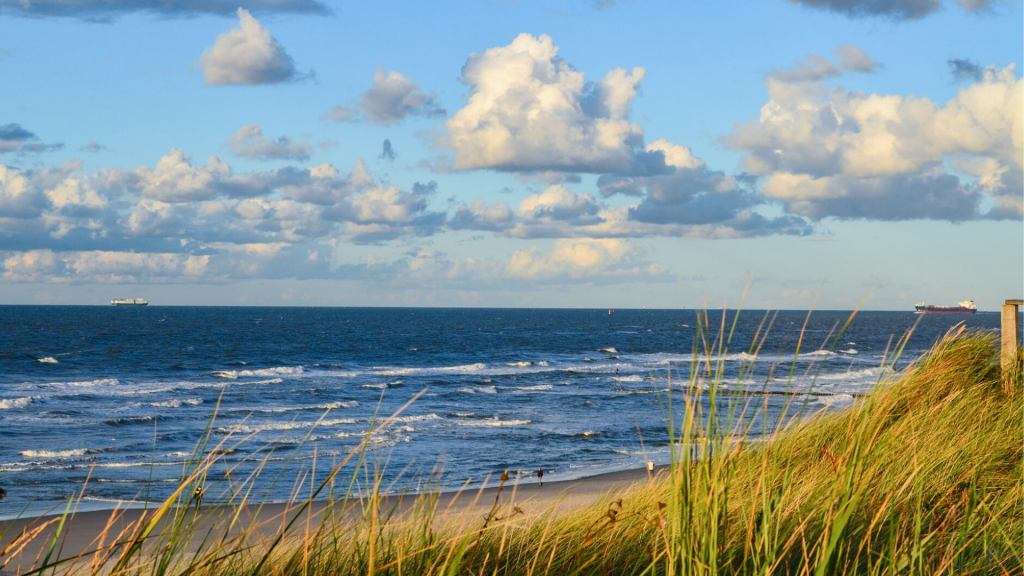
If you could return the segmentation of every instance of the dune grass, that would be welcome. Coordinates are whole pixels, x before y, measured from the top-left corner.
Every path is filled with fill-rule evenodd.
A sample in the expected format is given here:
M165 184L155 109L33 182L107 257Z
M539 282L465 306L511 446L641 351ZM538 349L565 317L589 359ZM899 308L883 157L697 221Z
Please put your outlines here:
M662 394L677 450L670 467L651 481L607 497L593 507L564 513L524 514L499 493L486 517L442 513L437 492L426 492L400 511L382 494L381 478L366 465L367 440L318 480L310 471L295 481L305 495L275 527L256 526L236 506L250 499L251 479L230 486L231 504L199 512L188 508L191 492L218 460L218 450L199 445L196 460L171 498L117 534L113 520L94 552L56 562L52 553L61 536L55 533L27 575L72 572L87 574L331 575L502 574L516 575L565 574L783 574L818 576L833 574L1022 574L1024 399L1019 369L1009 382L1001 377L997 336L960 329L939 340L929 353L844 411L794 421L745 418L766 396L737 394L720 414L713 399L722 370L711 359L671 385L676 392ZM0 551L0 565L42 532L28 531ZM728 341L724 328L715 342L702 342L701 348L722 357ZM314 501L326 499L324 514L304 514ZM792 410L800 411L800 396L795 394ZM742 428L758 421L760 431ZM387 418L373 428L388 427Z

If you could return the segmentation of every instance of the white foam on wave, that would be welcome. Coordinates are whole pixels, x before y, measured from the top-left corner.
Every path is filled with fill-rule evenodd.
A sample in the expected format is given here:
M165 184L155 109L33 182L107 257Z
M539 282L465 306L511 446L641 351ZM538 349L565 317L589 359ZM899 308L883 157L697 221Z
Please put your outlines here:
M834 355L835 353L829 350L818 350L813 352L803 353L799 354L799 357L825 357Z
M408 423L426 421L437 420L441 420L442 418L436 414L431 413L424 415L416 415L400 417L397 417L392 420L392 422L404 423Z
M505 366L516 367L528 367L533 365L533 362L527 361L521 361L517 362L506 363Z
M609 354L617 354L618 352L617 348L611 347L605 347L607 348L602 348L598 351L603 352Z
M40 358L35 361L39 363L50 364L58 364L58 362L55 358L51 357L43 357L45 358Z
M24 397L20 398L0 399L0 409L17 409L24 408L32 402L32 397Z
M48 386L61 386L84 387L109 386L119 385L120 381L115 378L103 378L105 379L100 379L85 381L59 382L49 383Z
M283 431L299 429L311 429L315 427L319 428L350 424L354 424L358 421L354 419L331 419L333 420L309 421L273 422L264 424L240 425L233 427L221 427L217 430L222 433L239 433L248 434L269 431Z
M860 370L855 370L839 373L820 374L815 377L816 381L851 381L855 382L874 381L878 379L880 372L878 368L868 368ZM890 374L890 369L883 369L880 374L883 376Z
M403 368L396 368L379 370L375 373L382 375L395 376L421 374L458 373L467 372L478 372L487 368L486 364L482 363L475 363L471 364L442 367L425 367Z
M855 401L854 397L848 394L838 394L830 396L820 396L814 397L817 401L828 406L839 406L849 404Z
M514 393L527 392L536 392L549 390L553 390L553 385L544 384L546 385L539 385L520 387L510 387L510 390L514 390Z
M184 405L191 406L195 406L203 403L202 398L188 398L186 399L172 399L161 402L153 402L149 403L150 406L164 408L177 408Z
M385 383L381 383L377 384L365 384L361 386L362 388L379 389L385 389L389 386Z
M845 350L841 350L842 353L847 354L852 354L850 355L858 354L857 350L853 348L852 348Z
M493 386L484 386L473 388L461 388L457 390L459 392L472 394L477 393L496 394L497 392L496 387L492 385Z
M620 382L643 382L643 377L636 375L630 375L628 376L616 376L611 379Z
M517 426L527 425L532 422L529 420L501 420L496 417L489 420L483 420L464 422L460 422L456 425L467 427L494 427Z
M20 455L27 458L46 458L50 459L55 458L69 458L83 456L87 453L87 449L75 449L71 450L56 451L40 450L28 450L19 452Z
M213 371L212 375L227 379L235 379L249 377L257 377L281 375L295 375L302 374L304 370L303 366L292 366L288 367L280 367L250 370Z

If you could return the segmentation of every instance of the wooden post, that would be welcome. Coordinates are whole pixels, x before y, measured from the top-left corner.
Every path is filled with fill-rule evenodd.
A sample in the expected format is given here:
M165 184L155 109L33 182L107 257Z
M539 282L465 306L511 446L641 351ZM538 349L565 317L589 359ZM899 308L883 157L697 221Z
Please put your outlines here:
M1013 385L1013 381L1017 375L1018 367L1020 361L1018 357L1021 349L1021 329L1018 311L1018 306L1024 305L1024 300L1006 300L1002 307L1001 318L1001 366L1005 385Z

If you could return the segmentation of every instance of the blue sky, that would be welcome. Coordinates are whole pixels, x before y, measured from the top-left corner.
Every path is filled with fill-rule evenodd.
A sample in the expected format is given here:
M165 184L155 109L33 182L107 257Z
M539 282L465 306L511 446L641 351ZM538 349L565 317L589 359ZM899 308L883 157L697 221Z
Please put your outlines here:
M351 3L322 0L240 1L0 0L0 303L101 304L113 297L146 297L155 304L652 307L736 305L749 282L748 308L831 308L908 309L921 300L945 305L970 297L987 310L1024 291L1022 135L1022 4L1016 1L842 0L683 3L651 1Z

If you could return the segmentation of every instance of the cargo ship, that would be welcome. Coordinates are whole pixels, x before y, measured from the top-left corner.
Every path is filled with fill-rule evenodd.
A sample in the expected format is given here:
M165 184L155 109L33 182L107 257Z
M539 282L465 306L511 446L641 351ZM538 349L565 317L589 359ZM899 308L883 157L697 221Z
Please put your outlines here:
M111 305L116 306L127 306L132 307L147 306L149 302L144 299L140 298L133 299L111 299Z
M917 304L915 307L917 314L976 314L977 308L973 300L959 301L957 307L928 305L924 303Z

